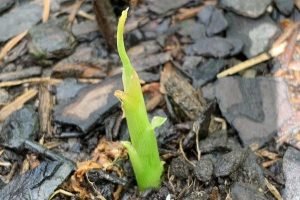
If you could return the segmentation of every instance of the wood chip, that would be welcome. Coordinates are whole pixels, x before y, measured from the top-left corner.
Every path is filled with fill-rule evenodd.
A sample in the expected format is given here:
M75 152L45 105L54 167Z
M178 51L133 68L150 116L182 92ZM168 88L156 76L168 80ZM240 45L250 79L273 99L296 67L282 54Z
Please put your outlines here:
M275 186L270 183L266 178L265 181L267 187L272 194L275 198L277 200L283 200L283 199L278 191Z
M68 19L70 27L72 25L79 10L81 6L84 1L85 0L77 0L73 5L72 11L71 11L69 16Z
M40 128L40 132L43 133L50 135L51 133L50 128L51 126L50 115L52 108L53 104L52 103L52 98L51 94L48 89L48 85L46 84L42 84L39 89L39 114Z
M257 56L240 63L222 72L217 75L217 78L220 78L225 77L229 75L232 75L239 72L254 66L258 64L266 61L274 57L278 56L283 53L287 45L287 42L284 42L279 45L280 46L274 47L267 53L263 53Z
M34 84L47 83L52 85L53 84L57 84L61 82L63 80L59 79L55 79L48 77L43 77L39 78L32 78L20 80L14 81L9 81L0 83L0 88L5 87L11 87L24 84L26 83L30 84Z
M51 0L44 0L44 6L43 11L42 22L44 23L48 21L50 13L50 8Z
M15 47L16 43L17 44L27 35L28 31L29 30L27 30L23 32L13 38L7 42L3 48L1 49L0 56L0 61L4 58L11 49Z
M15 99L14 101L7 105L3 107L0 111L0 122L4 121L10 114L19 109L22 108L25 103L31 99L36 96L38 91L35 89L30 89Z

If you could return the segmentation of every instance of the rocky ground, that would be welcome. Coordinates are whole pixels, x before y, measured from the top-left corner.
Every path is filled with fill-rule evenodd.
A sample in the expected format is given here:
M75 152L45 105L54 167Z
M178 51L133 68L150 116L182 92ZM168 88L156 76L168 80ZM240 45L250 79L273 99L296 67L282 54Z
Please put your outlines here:
M121 1L81 0L2 0L0 4L0 156L0 199L143 199L232 200L275 199L299 200L300 196L300 89L299 61L300 57L299 35L300 1L296 0L142 0ZM122 89L120 60L116 51L115 33L117 20L122 10L129 6L130 12L126 25L125 40L129 55L142 81L142 86L150 119L156 115L168 117L167 123L156 130L161 159L165 161L161 187L141 192L137 188L133 172L126 151L119 141L130 140L118 99L113 95L115 90Z

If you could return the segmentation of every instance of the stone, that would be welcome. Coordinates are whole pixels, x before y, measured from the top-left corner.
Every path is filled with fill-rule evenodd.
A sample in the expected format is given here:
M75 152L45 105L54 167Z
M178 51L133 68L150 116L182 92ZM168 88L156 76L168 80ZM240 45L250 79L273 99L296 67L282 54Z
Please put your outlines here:
M294 200L298 200L300 196L300 151L292 147L288 147L288 148L284 155L283 160L283 172L286 180L285 184L285 188L283 192L283 198L285 199Z
M234 52L237 52L236 46L230 41L232 40L227 40L226 38L216 37L213 37L209 38L201 38L196 41L196 43L186 47L185 51L187 55L197 55L210 57L221 58L229 56L232 56ZM238 47L239 48L240 44Z
M157 14L166 14L168 11L176 9L181 7L189 2L189 0L175 0L177 1L171 0L158 1L156 0L151 0L149 3L148 1L149 9Z
M232 200L267 200L267 199L262 192L261 192L255 188L251 187L253 186L249 184L246 184L237 182L233 184L232 183L231 190L230 189L231 193Z
M0 27L6 27L0 29L0 42L4 42L12 37L13 37L29 29L40 21L42 16L42 12L43 8L35 3L28 3L15 8L10 11L10 12L6 13L0 17Z
M7 105L5 104L9 103L10 99L11 99L11 95L4 89L0 89L0 105Z
M184 180L188 178L190 174L190 167L189 167L187 162L186 162L181 158L178 157L173 159L172 160L170 164L170 174L173 175L178 178Z
M203 157L200 161L196 162L196 164L194 168L194 173L197 179L202 182L209 182L211 180L213 173L214 170L212 161L209 159L203 159Z
M203 88L203 93L205 98L210 98L215 97L218 101L221 112L226 119L237 131L244 146L254 144L261 146L274 137L279 128L285 124L286 120L290 119L293 112L293 108L289 102L288 93L288 88L286 84L283 80L275 78L268 78L264 77L248 79L237 77L220 78L214 86Z
M224 8L229 11L232 11L238 14L243 16L252 18L256 18L264 14L267 8L270 4L272 0L253 0L249 1L241 0L220 0L220 6Z
M237 150L236 152L235 150L220 156L215 164L214 173L216 177L221 177L228 176L236 171L241 165L245 158L246 154L246 152L241 150Z
M209 5L210 6L205 6L198 14L198 18L200 22L204 24L206 27L206 33L208 36L212 36L219 33L223 31L228 27L228 23L224 15L222 10L218 9L213 6Z
M72 98L74 98L79 91L80 90L86 86L86 84L78 83L76 79L68 78L63 81L63 82L56 86L56 96L57 104L59 105L64 103L68 101Z
M204 25L200 23L198 23L193 19L183 20L179 25L178 24L179 28L178 33L183 36L189 36L191 39L196 40L200 38L202 38L206 37L206 29Z
M63 27L64 25L58 22L54 21L49 21L49 22L38 25L30 29L29 33L31 40L29 44L29 52L38 58L42 59L61 58L70 55L74 51L76 44L76 40L72 33L68 31Z
M276 6L281 13L287 16L291 14L293 10L294 6L294 0L274 0Z
M200 151L203 153L209 153L215 151L222 151L227 150L227 142L228 138L227 133L226 131L220 131L213 133L209 134L209 136L203 140L200 140L199 143Z
M1 0L0 7L0 14L12 7L15 3L15 0Z
M37 112L36 112L32 106L26 106L21 109L16 111L9 116L5 121L2 128L0 136L0 143L7 147L11 148L18 149L23 145L25 140L34 140L39 129L39 121Z
M226 63L224 59L215 59L211 58L206 62L197 66L191 75L191 76L193 80L193 86L198 88L201 87L210 81L216 78L216 75L225 67Z
M4 200L21 199L31 199L48 200L54 192L65 180L71 173L75 169L75 165L68 161L62 163L57 161L48 162L44 161L37 167L33 169L28 171L24 174L20 175L16 177L5 186L1 191L0 195L0 199Z
M238 39L243 42L244 46L242 52L249 58L257 55L267 50L270 46L272 41L280 32L280 30L273 20L268 16L266 15L258 19L251 19L239 16L232 13L227 13L226 17L229 23L229 26L226 32L227 38L234 39ZM249 0L244 2L250 2Z

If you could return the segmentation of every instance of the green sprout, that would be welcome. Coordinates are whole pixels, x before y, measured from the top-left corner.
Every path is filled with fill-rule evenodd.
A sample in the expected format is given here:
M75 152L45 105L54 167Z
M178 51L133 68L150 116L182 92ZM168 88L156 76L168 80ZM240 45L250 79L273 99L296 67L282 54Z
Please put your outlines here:
M128 151L129 156L135 175L139 189L142 190L159 187L161 182L161 177L163 170L163 166L164 162L160 160L154 129L162 125L166 120L166 118L160 117L154 117L150 124L148 117L139 78L137 73L134 69L126 52L124 44L123 33L125 22L127 17L128 8L123 11L118 23L117 34L117 48L123 67L122 82L123 80L124 91L115 91L115 95L121 102L123 111L125 115L129 132L131 143L127 141L122 142Z

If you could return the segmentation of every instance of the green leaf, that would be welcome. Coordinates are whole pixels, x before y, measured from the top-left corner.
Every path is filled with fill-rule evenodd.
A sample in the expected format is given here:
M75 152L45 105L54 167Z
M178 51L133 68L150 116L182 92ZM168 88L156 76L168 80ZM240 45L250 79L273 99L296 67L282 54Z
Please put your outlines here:
M168 118L158 116L154 116L152 119L151 124L152 128L154 129L159 127L164 124L167 119Z

